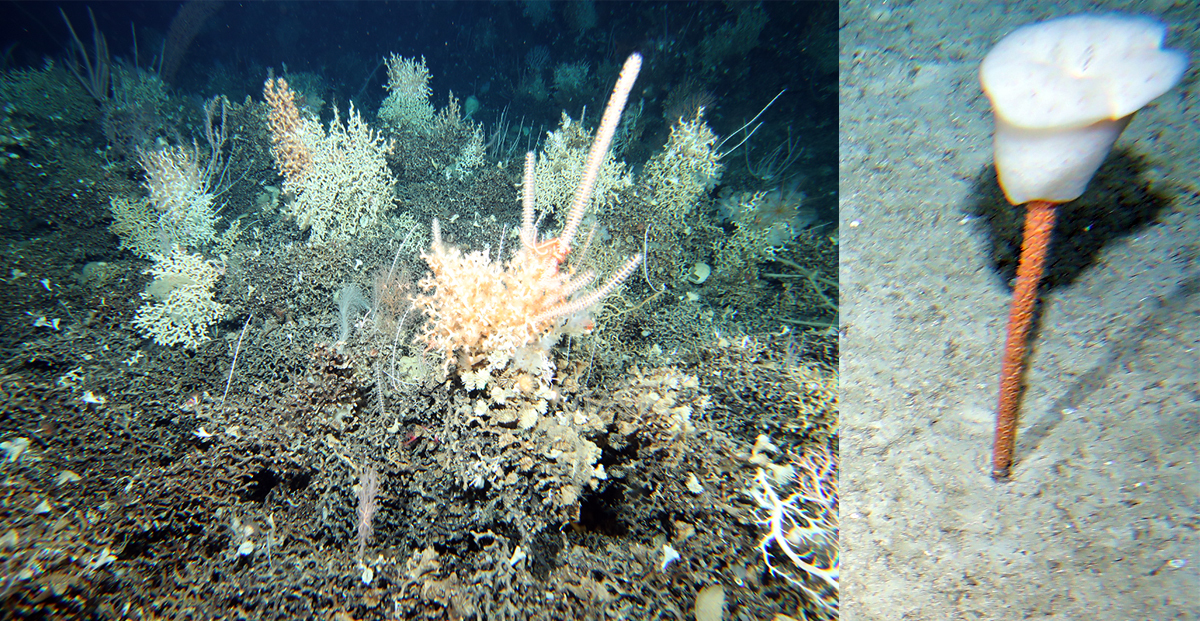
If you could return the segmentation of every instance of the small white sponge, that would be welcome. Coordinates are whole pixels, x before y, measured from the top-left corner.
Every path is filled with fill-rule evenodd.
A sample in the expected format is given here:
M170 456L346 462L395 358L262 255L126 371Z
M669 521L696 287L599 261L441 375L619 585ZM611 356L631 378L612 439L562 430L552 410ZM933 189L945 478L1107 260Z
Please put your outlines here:
M1183 52L1161 49L1167 27L1147 17L1108 14L1071 16L1025 26L1003 38L984 59L980 73L983 88L992 103L996 122L995 146L998 177L1010 201L1017 205L1034 199L1062 202L1079 197L1133 113L1174 86L1186 71L1187 59Z

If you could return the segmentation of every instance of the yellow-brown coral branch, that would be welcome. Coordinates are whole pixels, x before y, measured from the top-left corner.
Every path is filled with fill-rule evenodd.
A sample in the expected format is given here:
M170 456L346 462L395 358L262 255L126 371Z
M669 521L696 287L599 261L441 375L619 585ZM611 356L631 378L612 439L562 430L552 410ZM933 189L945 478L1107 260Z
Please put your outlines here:
M264 98L269 105L268 122L272 137L272 151L278 168L290 185L298 185L311 167L311 156L308 149L301 139L302 121L295 103L295 95L284 78L269 78L264 85Z

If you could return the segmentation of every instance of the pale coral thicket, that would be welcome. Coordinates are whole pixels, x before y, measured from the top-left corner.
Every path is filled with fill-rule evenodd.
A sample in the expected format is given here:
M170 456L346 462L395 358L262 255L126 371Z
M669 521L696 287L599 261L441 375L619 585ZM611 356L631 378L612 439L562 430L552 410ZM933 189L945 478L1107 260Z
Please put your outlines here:
M284 191L290 198L285 208L302 230L310 230L310 240L316 242L345 242L370 229L393 202L395 180L387 166L385 157L395 145L369 128L351 102L344 124L337 109L333 109L333 118L326 132L316 119L302 115L295 103L295 96L284 79L268 79L264 86L264 97L269 105L268 118L273 144L272 151L278 168L285 178Z

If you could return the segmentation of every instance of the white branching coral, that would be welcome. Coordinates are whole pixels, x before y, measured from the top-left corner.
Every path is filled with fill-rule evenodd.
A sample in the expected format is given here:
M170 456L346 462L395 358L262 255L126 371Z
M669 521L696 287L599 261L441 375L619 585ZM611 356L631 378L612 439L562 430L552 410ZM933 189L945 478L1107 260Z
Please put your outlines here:
M207 245L216 237L215 180L215 161L204 162L199 147L193 144L191 148L177 145L139 153L139 161L147 175L144 184L150 198L111 197L110 209L115 221L109 229L120 237L121 246L144 258L151 258L165 247L177 244L198 249Z
M215 236L216 215L213 206L214 199L212 185L214 170L201 161L199 148L193 144L191 148L175 145L152 151L139 152L139 161L147 174L145 185L149 193L151 202L162 215L159 220L160 226L169 236L171 241L189 247L200 247L210 242Z
M360 231L374 224L394 198L394 180L384 158L394 145L371 130L351 103L346 124L342 124L336 109L327 133L305 132L304 138L312 155L312 165L293 200L288 204L288 210L303 230L311 228L311 238L316 241L331 239L349 239Z
M294 95L283 79L267 81L263 93L270 106L269 118L277 166L285 176L284 190L293 197L285 208L303 230L311 230L311 239L316 242L347 240L375 223L394 198L394 180L384 158L394 145L370 129L351 103L347 120L343 125L337 109L326 133L315 119L301 117L294 103Z
M508 261L490 256L488 250L464 252L442 242L436 219L433 224L433 245L424 256L432 271L419 285L426 293L415 300L429 318L423 337L429 347L444 354L447 366L454 364L465 374L475 365L486 361L488 370L503 369L511 359L532 357L519 351L531 345L540 351L548 350L565 330L590 328L590 320L564 321L582 314L614 290L640 264L640 254L630 258L601 287L584 293L595 277L590 271L579 273L562 269L591 196L626 100L640 67L641 57L635 54L627 60L604 114L575 194L575 199L559 237L539 242L534 224L534 207L537 193L532 152L526 158L520 247ZM534 356L544 378L550 363L544 356Z
M169 255L156 257L157 261L147 272L156 277L141 297L148 301L137 312L133 323L143 334L163 346L183 345L194 350L210 339L209 330L225 314L226 306L213 300L211 289L222 272L201 256L188 253L179 246Z
M750 462L765 466L757 471L750 494L757 505L756 522L765 533L760 540L759 547L764 561L771 573L800 588L822 609L836 613L839 593L840 566L838 460L835 453L825 448L813 450L786 466L771 463L764 453L779 451L766 436L759 436Z
M538 155L535 176L537 188L537 209L556 214L560 218L566 218L588 162L589 146L593 138L581 121L574 121L564 111L558 130L548 133L542 152ZM590 208L598 214L616 202L619 192L634 184L627 164L607 154L595 179Z
M138 160L145 172L144 186L149 196L148 200L113 196L110 207L115 221L109 229L120 237L122 247L148 259L174 245L196 248L207 247L216 237L217 210L215 200L228 186L225 179L226 166L221 154L227 140L226 127L228 104L224 97L216 97L204 103L206 149L197 144L164 146L153 150L138 150Z
M447 180L453 177L462 178L486 163L486 149L483 137L482 125L474 125L470 137L460 152L458 159L451 165L446 167L443 174Z
M125 196L112 196L110 200L110 211L113 217L113 222L108 229L118 236L121 248L129 250L141 258L150 259L156 254L162 252L166 235L162 235L158 222L160 215L149 199L143 197L133 198Z
M699 198L716 186L720 179L724 167L716 148L717 138L703 120L703 107L689 122L682 119L672 127L669 140L663 151L652 158L646 165L642 177L642 184L650 190L652 203L671 219L682 221L699 202Z
M419 61L415 58L403 58L393 53L386 61L389 79L388 85L389 95L380 107L379 116L382 121L394 129L406 129L425 134L431 133L434 123L435 111L430 101L431 90L428 84L431 77L423 56Z

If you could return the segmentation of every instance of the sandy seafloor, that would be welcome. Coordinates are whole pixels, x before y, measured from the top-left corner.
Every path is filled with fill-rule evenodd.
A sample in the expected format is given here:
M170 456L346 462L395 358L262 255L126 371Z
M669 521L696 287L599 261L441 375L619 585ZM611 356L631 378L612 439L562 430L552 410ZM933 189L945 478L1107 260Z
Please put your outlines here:
M1116 148L1147 159L1139 174L1167 199L1154 218L1125 232L1099 236L1102 247L1069 279L1042 293L1042 308L1026 378L1014 476L1008 483L993 483L989 469L999 365L1010 292L993 256L990 228L972 208L991 160L991 112L978 84L978 63L997 40L1021 24L1089 10L1085 2L847 2L841 9L841 239L843 468L842 472L843 619L1200 619L1200 320L1200 139L1200 8L1193 2L1106 3L1111 8L1161 16L1170 26L1167 46L1190 51L1191 65L1181 84L1137 115ZM1098 216L1097 227L1121 220Z

